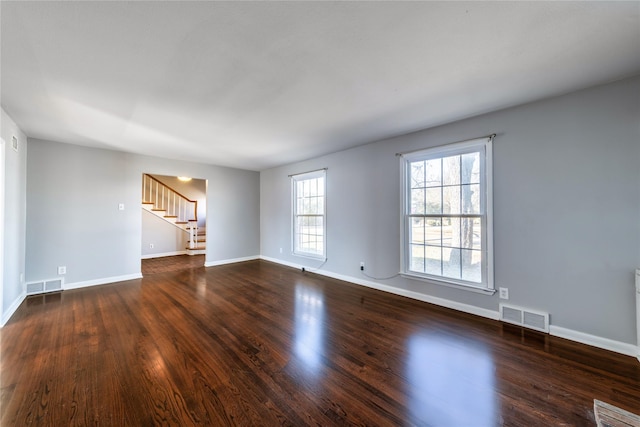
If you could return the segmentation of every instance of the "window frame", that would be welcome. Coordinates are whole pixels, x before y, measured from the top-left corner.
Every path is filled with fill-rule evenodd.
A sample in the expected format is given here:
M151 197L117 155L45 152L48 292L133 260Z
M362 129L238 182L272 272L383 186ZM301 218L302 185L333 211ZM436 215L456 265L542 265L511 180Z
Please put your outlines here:
M401 184L400 182L402 199L401 206L401 249L400 254L401 270L400 274L405 277L490 295L495 293L493 257L493 198L492 165L493 135L492 136L473 139L414 151L400 155ZM445 158L451 156L467 154L479 151L480 165L480 213L471 215L480 217L482 230L481 247L482 258L481 275L481 283L422 272L410 270L411 254L411 239L410 228L412 219L417 217L428 218L437 214L419 214L411 213L411 163L420 161ZM449 217L464 217L464 213L457 214ZM439 248L445 247L441 241Z
M292 254L298 256L321 260L326 260L326 249L327 235L326 231L327 227L326 216L327 206L326 202L327 196L326 192L327 188L326 169L320 169L318 170L290 175L291 181L291 215L292 223L291 232L292 230L291 242ZM297 183L303 181L316 179L323 178L323 208L322 213L314 214L298 214L297 209ZM297 218L304 217L322 217L322 254L301 250L298 245L298 239L299 231L297 227Z

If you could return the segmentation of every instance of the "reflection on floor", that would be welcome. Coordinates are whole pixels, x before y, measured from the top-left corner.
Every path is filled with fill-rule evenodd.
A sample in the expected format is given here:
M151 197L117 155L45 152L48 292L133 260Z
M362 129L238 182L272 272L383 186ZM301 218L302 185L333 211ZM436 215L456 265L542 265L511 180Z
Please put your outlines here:
M145 259L142 260L142 276L152 274L163 273L199 267L204 267L205 255L179 255L177 256L173 256Z

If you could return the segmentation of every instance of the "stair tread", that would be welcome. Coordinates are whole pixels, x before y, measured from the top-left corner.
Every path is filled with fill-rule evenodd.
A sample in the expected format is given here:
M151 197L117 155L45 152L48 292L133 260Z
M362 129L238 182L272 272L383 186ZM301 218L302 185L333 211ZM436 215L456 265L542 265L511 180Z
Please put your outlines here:
M177 218L177 216L175 215L164 215L164 218Z

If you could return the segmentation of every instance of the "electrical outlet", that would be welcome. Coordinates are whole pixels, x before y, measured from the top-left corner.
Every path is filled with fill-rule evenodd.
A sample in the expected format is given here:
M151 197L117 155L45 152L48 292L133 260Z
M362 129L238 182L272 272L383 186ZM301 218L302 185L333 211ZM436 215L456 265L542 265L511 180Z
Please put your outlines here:
M152 243L150 243L149 246L150 249L154 249L154 244Z
M57 271L58 271L58 275L65 275L66 273L66 266L58 266Z
M123 211L125 209L125 205L122 203L121 202L118 206L118 210Z
M499 298L502 299L508 300L509 298L509 292L508 288L500 287L499 290Z
M361 261L360 264L360 270L363 271L364 271L365 265L364 261Z
M279 248L279 253L282 254L283 252L283 248Z

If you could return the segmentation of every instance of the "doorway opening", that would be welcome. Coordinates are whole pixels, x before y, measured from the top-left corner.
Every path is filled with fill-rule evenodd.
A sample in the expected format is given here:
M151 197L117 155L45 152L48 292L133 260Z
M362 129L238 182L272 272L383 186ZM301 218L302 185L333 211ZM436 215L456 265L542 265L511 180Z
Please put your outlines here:
M203 179L144 173L142 177L142 226L141 245L142 273L161 270L167 271L204 265L207 244L206 237L206 201L207 181Z

